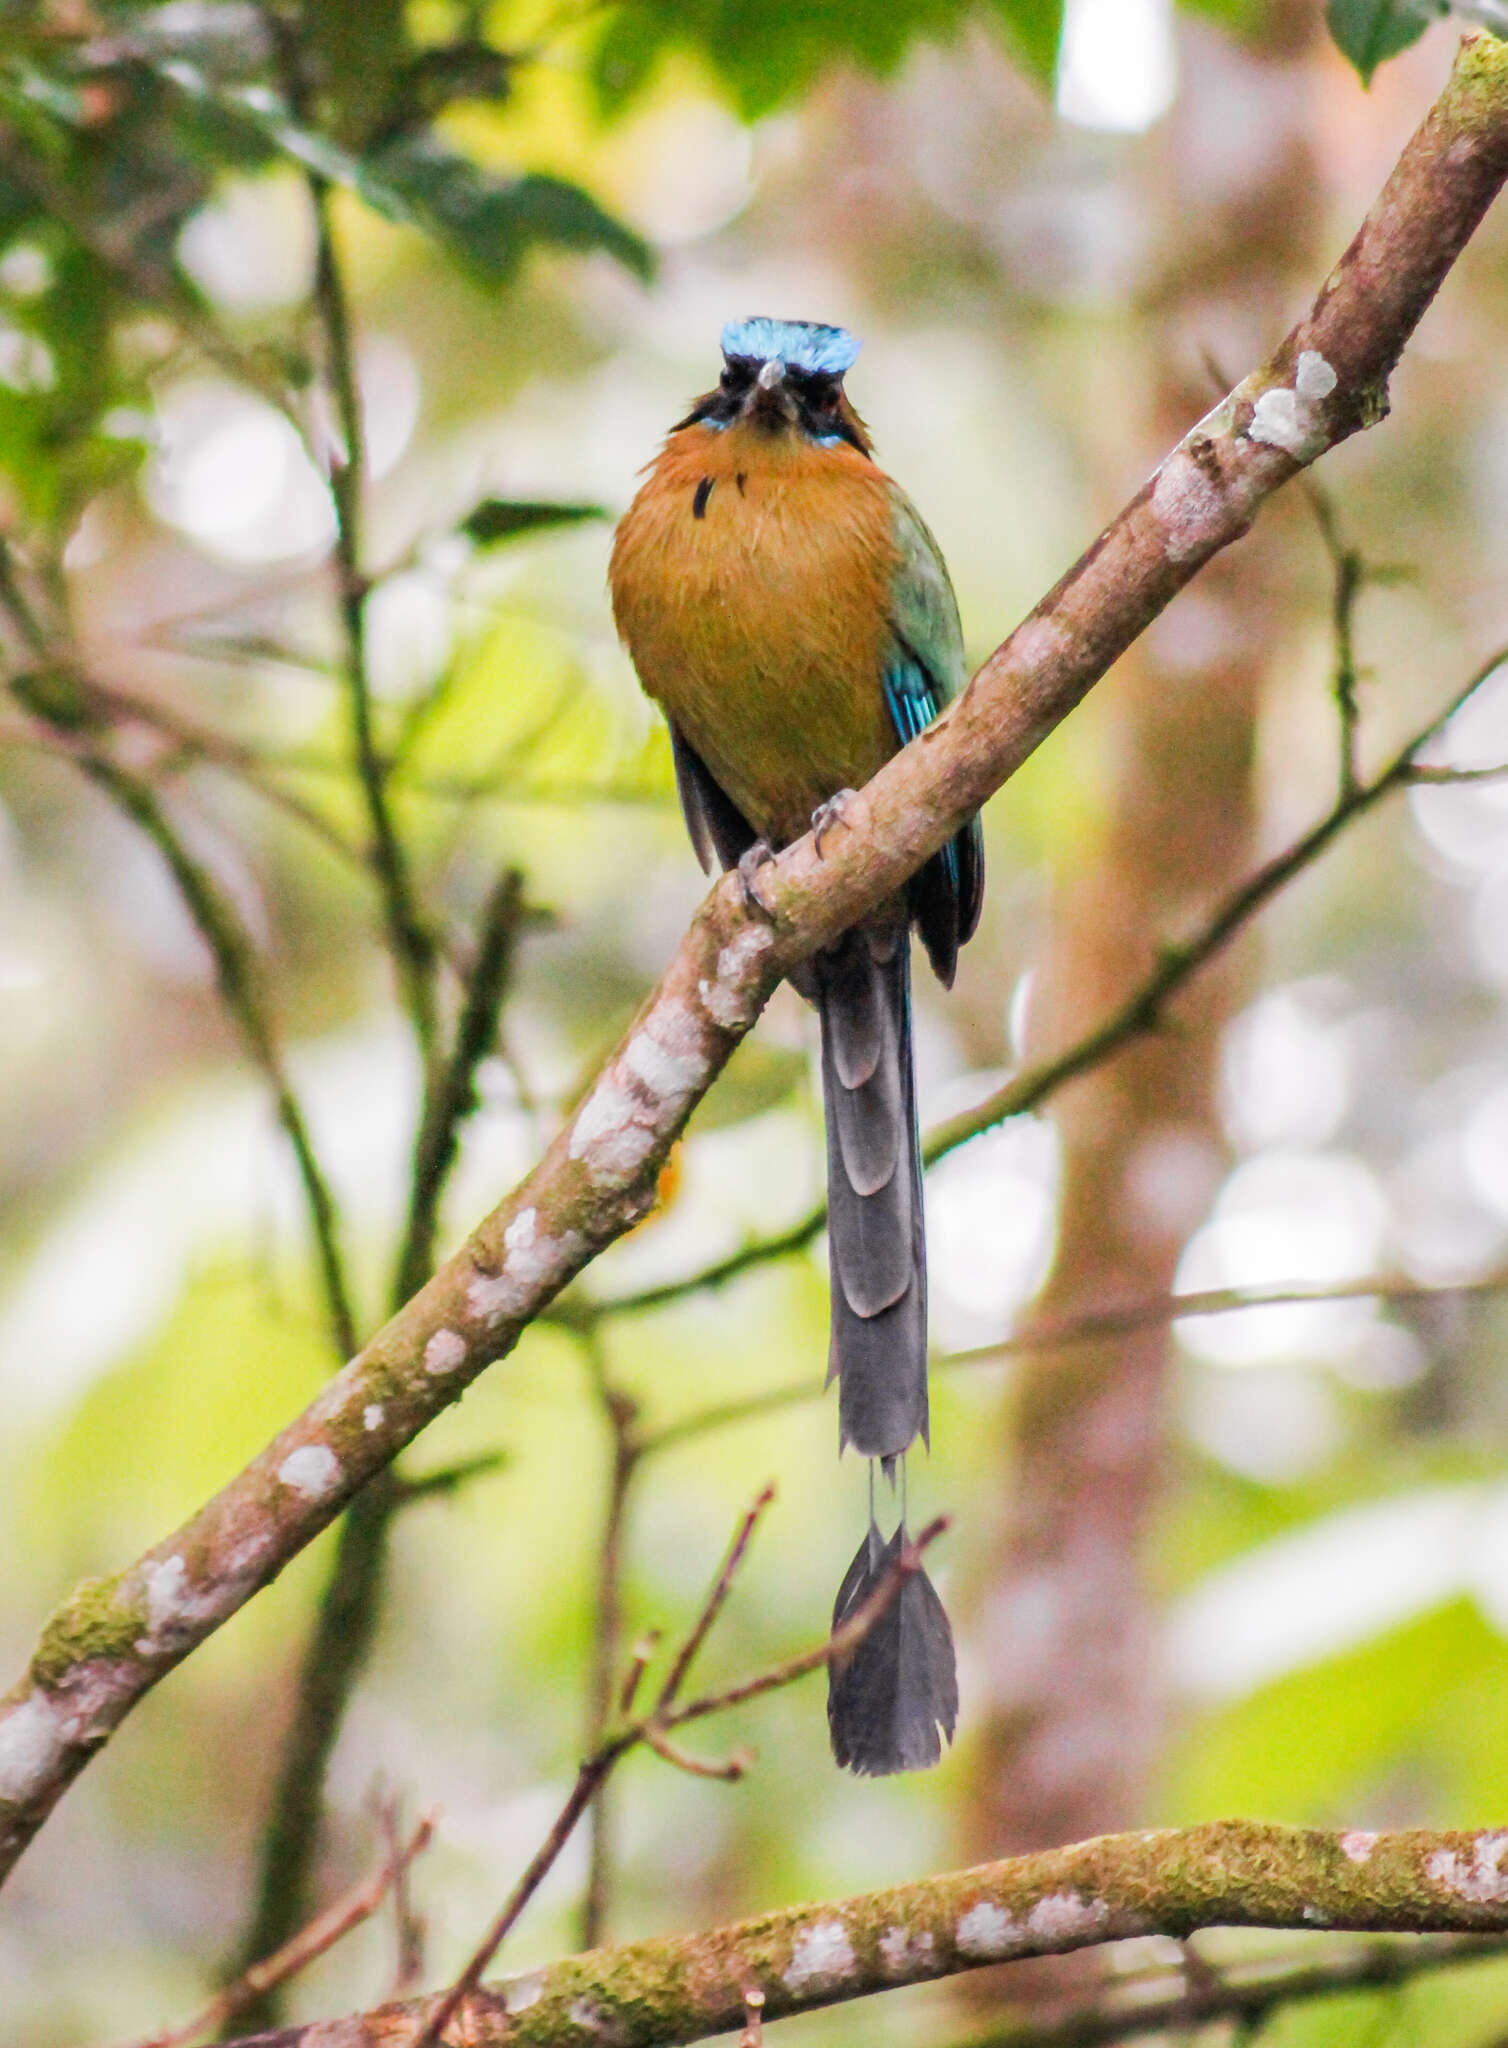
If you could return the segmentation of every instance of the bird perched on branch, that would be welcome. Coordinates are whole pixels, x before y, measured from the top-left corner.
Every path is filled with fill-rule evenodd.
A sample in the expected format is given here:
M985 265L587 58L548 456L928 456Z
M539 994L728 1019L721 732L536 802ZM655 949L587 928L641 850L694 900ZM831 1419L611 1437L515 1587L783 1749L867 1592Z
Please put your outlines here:
M844 799L937 716L965 679L957 604L937 544L905 493L872 461L870 437L843 390L859 343L841 327L753 317L724 327L722 378L674 428L617 532L610 574L615 619L645 689L667 715L685 823L704 868L737 866L757 902L759 864L805 833L841 830ZM871 1460L870 1526L837 1595L835 1627L884 1575L905 1540L904 1516L888 1543L874 1520L874 1460L893 1481L910 1444L928 1438L925 1245L910 1028L909 951L913 924L945 985L980 915L983 841L977 819L922 867L905 891L814 957L792 980L819 1009L827 1138L832 1323L829 1377L839 1379L840 1440ZM830 1680L829 1723L838 1763L869 1775L935 1763L957 1717L952 1635L934 1588L919 1572Z

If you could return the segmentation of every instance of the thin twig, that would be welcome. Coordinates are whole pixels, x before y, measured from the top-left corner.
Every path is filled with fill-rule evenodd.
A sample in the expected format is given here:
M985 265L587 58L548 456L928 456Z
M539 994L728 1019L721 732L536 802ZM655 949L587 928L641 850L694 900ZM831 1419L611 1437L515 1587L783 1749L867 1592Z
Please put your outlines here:
M717 1760L699 1758L682 1749L652 1720L645 1724L643 1739L651 1749L665 1761L683 1772L700 1778L725 1782L738 1782L745 1776L753 1761L752 1753L745 1749L736 1750L727 1759Z
M424 1813L406 1842L390 1840L388 1856L377 1870L347 1891L269 1956L250 1966L222 1989L188 2023L133 2044L133 2048L181 2048L241 2017L247 2009L275 1988L285 1985L377 1911L386 1897L404 1883L409 1867L428 1845L434 1832L434 1814Z
M401 1508L423 1501L451 1495L478 1477L492 1476L507 1466L509 1454L501 1449L477 1454L413 1477L398 1475L396 1479L396 1506Z
M309 181L317 223L315 293L342 444L330 464L330 484L336 515L335 545L339 608L346 645L345 677L349 696L356 771L366 805L374 862L382 884L389 942L405 1003L427 1067L432 1053L436 1026L434 971L437 957L434 939L416 907L406 853L389 803L386 766L376 742L366 642L367 583L360 564L365 466L364 427L348 301L336 251L332 216L333 196L329 183L311 172Z
M731 1543L697 1622L680 1647L658 1695L654 1714L663 1721L668 1719L690 1667L725 1603L759 1522L774 1500L775 1490L771 1484L761 1490L746 1512Z
M1227 1965L1196 1982L1169 1972L1148 1973L1112 1985L1091 2001L1050 2018L1010 2020L971 2039L965 2048L1102 2048L1150 2034L1185 2033L1228 2019L1244 2029L1257 2027L1280 2008L1362 1991L1399 1988L1426 1974L1503 1957L1508 1941L1491 1936L1402 1939L1351 1946L1315 1961L1280 1958Z
M292 1149L311 1222L334 1344L341 1360L355 1353L359 1341L339 1241L338 1207L315 1151L302 1108L289 1082L258 985L253 947L229 903L209 873L190 853L152 788L97 751L82 762L84 771L157 846L214 960L222 1002L239 1029L245 1047L271 1088L279 1121Z
M631 1678L634 1691L652 1650L630 1660L629 1679L617 1680L622 1659L624 1538L630 1493L640 1456L636 1433L637 1403L609 1382L595 1333L588 1333L585 1349L593 1369L594 1385L611 1433L611 1457L593 1610L593 1626L584 1749L589 1756L600 1747L612 1719L615 1688L619 1691L621 1715L629 1712L632 1695L623 1696ZM581 1910L581 1947L597 1947L605 1938L613 1879L612 1804L606 1784L591 1805L588 1817L588 1874Z
M1061 1350L1131 1335L1172 1322L1278 1307L1310 1305L1372 1299L1401 1306L1490 1295L1508 1291L1508 1267L1468 1281L1430 1284L1403 1277L1381 1276L1329 1283L1300 1282L1219 1288L1167 1295L1040 1323L1029 1323L990 1343L932 1357L932 1371L1001 1364L1013 1357ZM644 1458L710 1431L740 1424L792 1405L821 1399L827 1390L810 1374L744 1398L700 1409L641 1433L640 1450Z
M368 851L352 842L326 814L270 778L269 765L258 748L223 735L173 710L132 693L90 681L85 686L91 698L107 708L150 728L172 741L176 752L189 762L202 762L236 778L268 803L283 811L343 858L370 875L371 863Z
M951 1526L948 1516L938 1516L907 1544L869 1596L825 1642L764 1672L686 1703L663 1718L660 1725L673 1729L743 1703L790 1684L836 1660L847 1658L888 1610L906 1580L920 1570L924 1551Z
M440 1200L458 1152L461 1127L474 1107L477 1070L495 1043L501 1006L510 981L516 941L524 916L523 875L511 867L500 875L488 896L481 920L476 952L452 1046L426 1095L414 1149L409 1213L392 1289L394 1307L400 1306L425 1282L432 1269Z
M653 1747L679 1768L725 1778L742 1775L743 1759L736 1757L721 1769L708 1769L665 1740L669 1730L778 1689L852 1652L889 1609L905 1581L921 1568L922 1553L948 1525L941 1517L906 1546L864 1602L825 1642L737 1685L701 1697L678 1708L668 1707L668 1681L651 1713L608 1736L596 1753L581 1764L574 1786L551 1829L463 1971L432 2012L411 2048L436 2048L451 2018L478 1986L495 1955L564 1848L579 1820L618 1761L641 1743ZM692 1629L672 1664L672 1675L683 1675L723 1604L771 1490L765 1489L746 1513Z
M213 960L221 1000L238 1031L244 1048L270 1088L280 1125L292 1149L315 1244L327 1315L339 1358L346 1359L357 1349L357 1333L340 1243L337 1204L315 1151L302 1107L290 1083L259 983L254 946L232 905L207 868L193 856L150 782L118 764L92 734L73 730L57 720L45 691L37 691L32 677L13 676L11 689L44 728L53 732L79 768L158 849ZM57 666L54 637L23 589L10 546L0 540L0 601L28 650L45 669ZM62 667L71 684L87 689L74 666Z
M1355 653L1354 628L1356 604L1361 591L1371 577L1362 554L1345 543L1331 496L1315 478L1307 475L1302 479L1303 493L1311 507L1333 569L1332 615L1335 657L1332 687L1339 723L1338 803L1345 803L1360 783L1357 753L1360 720L1359 675Z

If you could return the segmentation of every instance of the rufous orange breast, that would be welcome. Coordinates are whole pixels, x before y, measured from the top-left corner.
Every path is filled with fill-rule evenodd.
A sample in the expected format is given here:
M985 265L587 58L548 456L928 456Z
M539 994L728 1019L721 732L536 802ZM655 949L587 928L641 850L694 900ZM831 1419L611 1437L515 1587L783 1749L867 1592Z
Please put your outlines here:
M887 477L846 443L824 447L741 420L723 430L697 423L673 434L617 531L611 570L615 618L646 690L658 701L753 828L777 847L805 833L813 810L840 788L862 786L898 748L883 691L890 587L897 563Z

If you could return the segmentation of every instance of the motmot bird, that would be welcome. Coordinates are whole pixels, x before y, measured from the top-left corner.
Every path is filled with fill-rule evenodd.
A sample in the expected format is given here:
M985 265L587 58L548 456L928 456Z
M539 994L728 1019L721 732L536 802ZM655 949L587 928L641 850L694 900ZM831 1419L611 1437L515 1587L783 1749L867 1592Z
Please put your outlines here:
M963 685L965 659L957 604L939 547L907 495L873 461L871 439L843 389L860 344L842 327L751 317L724 326L721 380L674 427L617 531L609 574L615 620L645 689L668 719L680 802L702 866L738 867L756 902L759 864L804 834L839 829L845 799L932 722ZM916 1438L928 1439L925 1241L911 1039L909 952L913 924L945 986L980 916L983 840L976 817L890 900L791 976L818 1010L827 1137L831 1319L829 1379L839 1379L839 1440L871 1460L870 1525L837 1596L834 1626L854 1610L901 1551L905 1518L887 1543L874 1521L874 1460L891 1476ZM869 1775L935 1763L957 1717L952 1633L934 1588L918 1572L847 1660L830 1668L829 1725L838 1763Z

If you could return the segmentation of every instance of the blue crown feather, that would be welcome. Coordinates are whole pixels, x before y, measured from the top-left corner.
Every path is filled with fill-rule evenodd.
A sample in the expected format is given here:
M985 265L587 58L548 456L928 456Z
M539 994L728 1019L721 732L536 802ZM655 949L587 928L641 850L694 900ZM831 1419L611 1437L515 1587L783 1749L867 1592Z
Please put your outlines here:
M858 339L840 326L754 317L726 323L721 333L721 348L726 357L750 358L759 361L778 360L793 368L815 374L842 375L853 365L861 345Z

